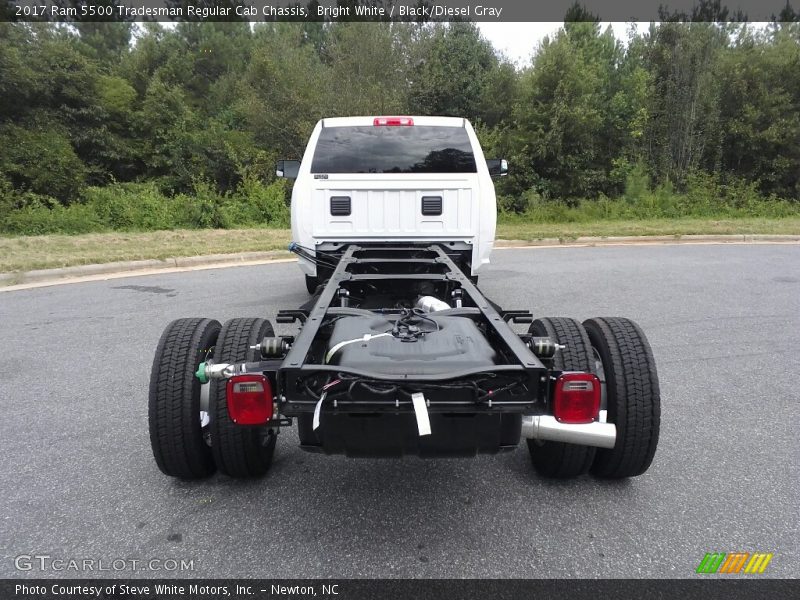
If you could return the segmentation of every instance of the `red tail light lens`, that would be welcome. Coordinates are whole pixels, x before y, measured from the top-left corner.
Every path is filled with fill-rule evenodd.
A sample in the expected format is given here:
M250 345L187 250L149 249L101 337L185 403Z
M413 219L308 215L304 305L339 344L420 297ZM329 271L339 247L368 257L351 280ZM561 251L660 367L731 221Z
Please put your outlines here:
M414 124L412 117L376 117L373 122L374 126L413 126Z
M227 406L229 415L232 421L239 425L263 425L271 420L273 413L273 396L270 382L264 375L256 374L246 374L232 377L227 382Z
M589 423L595 420L599 413L601 397L601 385L599 379L592 373L567 372L562 374L556 381L553 403L553 414L558 421L571 424Z

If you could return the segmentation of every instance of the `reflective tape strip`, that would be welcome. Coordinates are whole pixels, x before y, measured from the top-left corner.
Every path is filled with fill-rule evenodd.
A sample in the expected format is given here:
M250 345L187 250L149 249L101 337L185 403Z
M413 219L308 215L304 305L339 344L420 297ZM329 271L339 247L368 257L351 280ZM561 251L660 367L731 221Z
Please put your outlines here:
M315 407L313 418L313 424L312 429L315 430L319 427L320 422L321 406L327 395L327 392L323 392L320 397Z
M431 434L430 422L424 395L420 392L412 394L412 400L416 417L419 433L420 436L429 435Z

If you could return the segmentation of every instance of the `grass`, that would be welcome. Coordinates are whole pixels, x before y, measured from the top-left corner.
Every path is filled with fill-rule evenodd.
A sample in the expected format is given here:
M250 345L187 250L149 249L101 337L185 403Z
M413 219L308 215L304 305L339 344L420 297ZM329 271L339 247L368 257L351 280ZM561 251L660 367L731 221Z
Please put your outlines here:
M800 217L776 218L707 219L699 218L632 220L607 220L588 223L542 223L524 222L502 223L498 225L497 238L530 241L551 238L567 240L588 236L608 237L613 236L657 236L671 235L676 236L702 234L770 234L800 235Z
M0 236L0 272L10 272L130 260L151 259L285 249L291 237L287 229L252 229L230 230L206 229L202 230L183 230L134 233L130 232L99 233L78 235Z
M22 272L30 270L130 260L151 259L285 249L290 239L290 231L283 229L243 229L225 230L205 229L146 232L140 233L120 232L77 235L0 236L0 272ZM729 219L725 220L692 218L653 220L601 221L590 223L530 223L518 221L498 224L497 238L528 241L550 238L569 240L584 236L629 236L711 234L800 234L800 216L777 219L761 218Z

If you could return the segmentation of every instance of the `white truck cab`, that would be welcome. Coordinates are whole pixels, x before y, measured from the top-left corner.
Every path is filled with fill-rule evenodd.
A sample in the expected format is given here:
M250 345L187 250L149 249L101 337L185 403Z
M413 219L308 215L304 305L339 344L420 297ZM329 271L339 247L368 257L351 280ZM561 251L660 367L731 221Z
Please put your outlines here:
M471 275L477 275L482 266L489 263L496 229L496 199L492 176L506 175L507 163L503 160L486 160L474 130L467 119L452 117L400 116L323 118L315 126L301 161L278 161L277 175L295 179L291 203L291 228L294 242L310 256L332 252L349 243L371 244L444 243L455 252L464 253ZM299 263L311 290L325 275L317 272L318 266L301 256Z

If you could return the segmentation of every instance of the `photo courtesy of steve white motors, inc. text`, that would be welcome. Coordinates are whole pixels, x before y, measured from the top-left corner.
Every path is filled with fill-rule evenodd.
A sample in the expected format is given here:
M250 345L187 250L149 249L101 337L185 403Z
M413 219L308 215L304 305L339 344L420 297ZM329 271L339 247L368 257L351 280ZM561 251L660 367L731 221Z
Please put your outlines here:
M95 598L120 596L129 597L175 596L206 597L237 597L268 593L274 596L336 596L340 594L340 585L334 583L315 585L295 585L291 586L272 584L268 588L250 585L215 585L192 583L153 583L132 584L122 583L94 584L74 584L55 583L43 585L15 584L15 597L61 596Z

